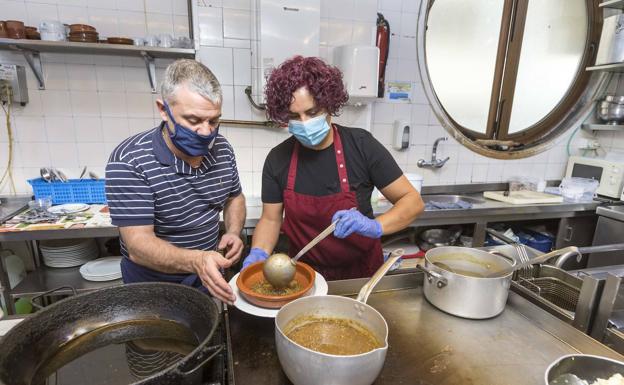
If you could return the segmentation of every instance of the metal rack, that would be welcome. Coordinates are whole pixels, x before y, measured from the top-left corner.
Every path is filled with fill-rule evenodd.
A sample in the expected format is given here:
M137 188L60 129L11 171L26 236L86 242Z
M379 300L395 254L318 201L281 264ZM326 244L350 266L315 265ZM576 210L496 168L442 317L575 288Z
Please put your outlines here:
M589 132L598 131L615 131L624 130L624 125L612 125L608 124L590 123L583 123L582 125L582 129Z
M620 9L624 9L624 0L608 0L599 4L599 7L606 8Z
M49 41L0 38L0 49L11 50L18 52L23 55L38 82L39 89L45 89L45 83L40 53L42 52L76 54L103 55L114 55L139 57L144 60L152 92L156 93L155 59L160 58L170 59L181 58L195 58L196 49L150 47L101 43L86 43L59 41Z

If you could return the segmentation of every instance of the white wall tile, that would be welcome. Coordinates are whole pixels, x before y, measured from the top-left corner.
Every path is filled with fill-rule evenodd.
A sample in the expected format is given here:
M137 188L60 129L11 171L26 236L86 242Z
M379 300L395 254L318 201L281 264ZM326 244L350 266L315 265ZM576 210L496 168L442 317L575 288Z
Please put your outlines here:
M71 117L58 117L47 116L45 119L45 123L46 135L49 143L60 142L71 142L76 140L74 129L74 119Z
M223 99L222 106L222 119L235 119L235 107L234 90L234 86L224 85L226 86L222 86Z
M234 85L251 85L251 49L233 49L233 79Z
M173 9L173 13L176 15L188 15L188 0L172 0Z
M270 147L253 147L252 149L253 165L253 171L256 172L262 172L263 167L266 157L271 149Z
M227 38L223 39L223 45L224 47L233 48L250 49L251 45L251 40L247 39L234 39Z
M231 9L223 8L223 38L244 39L251 39L251 34L250 28L251 24L251 13L245 10Z
M72 113L72 109L69 102L69 95L68 91L61 91L47 90L41 94L43 109L43 113L47 116L70 116Z
M189 23L188 16L180 15L173 15L173 25L174 31L173 33L175 37L180 37L184 36L188 37L190 36L189 31Z
M105 150L105 147L103 143L77 143L79 163L80 166L98 166L105 165L108 159L108 155Z
M97 82L96 67L92 65L67 64L68 82L68 87L72 90L93 91L97 91Z
M209 68L215 75L222 85L230 85L234 84L233 79L233 63L232 48L209 47L205 47L200 50L198 60Z
M246 86L234 86L234 111L235 119L240 120L251 120L252 116L251 111L252 107L245 92Z
M101 116L106 117L123 117L127 116L127 109L126 94L121 92L99 92L98 94L101 113Z
M253 165L252 152L243 148L238 151L235 147L235 152L238 170L240 174L240 172L253 172Z
M58 4L58 13L63 22L69 24L87 24L89 21L89 16L86 7L80 6L70 6Z
M383 11L401 11L402 9L402 2L407 1L413 1L411 0L379 0L379 9Z
M402 11L405 12L418 13L421 2L421 0L405 0L403 1L402 2Z
M49 143L41 141L43 142L19 143L15 146L20 155L19 156L19 165L23 167L42 167L50 164L50 158L48 144Z
M228 140L234 148L252 147L252 136L249 132L249 129L238 127L228 127L227 138Z
M254 148L270 148L274 147L277 143L277 139L276 134L274 129L264 128L259 127L255 128L251 131L252 141ZM261 156L265 156L269 153L260 152L260 154L265 154ZM255 155L254 162L257 160L259 155Z
M173 15L169 14L153 13L147 13L147 30L148 34L154 35L165 34L174 34L173 23Z
M148 93L127 93L126 96L126 104L127 116L130 117L145 118L154 117L154 109L155 107L152 101L152 94Z
M197 18L200 44L207 46L218 46L223 45L223 12L222 8L210 7L198 7L198 13Z
M3 19L6 20L23 20L21 21L27 20L26 3L24 2L4 0L5 1L0 1L0 9L2 9Z
M123 79L126 91L131 92L149 92L151 91L146 71L144 67L131 67L123 66Z
M256 1L254 0L226 0L222 3L223 8L247 10L251 10L251 1Z
M130 136L129 134L128 121L126 118L111 118L107 117L102 119L102 128L103 140L106 142L118 144Z
M354 11L354 0L332 0L330 7L330 11L328 15L331 18L341 19L352 20Z
M111 37L119 36L118 24L117 15L117 11L112 9L90 8L88 9L89 17L89 24L95 26L99 34L100 39ZM105 3L110 5L110 0Z
M61 142L57 143L49 143L50 161L50 166L57 168L73 168L79 166L78 156L76 144L75 142Z
M74 119L76 141L80 143L89 143L93 142L97 143L101 143L103 138L102 132L101 119L98 117L79 117Z
M146 12L160 13L167 14L173 14L172 1L170 0L145 0L145 4Z
M38 27L42 20L59 20L58 9L56 5L48 4L42 4L27 2L26 4L27 18L25 21L26 25Z
M141 12L145 12L144 0L117 0L116 3L117 9L122 10L134 11Z
M154 123L154 119L142 118L128 118L128 122L129 134L130 136L141 133L154 128L160 123Z
M47 137L45 129L44 120L42 117L37 117L17 116L14 121L16 137L17 141L24 143L25 142L47 142Z
M96 68L98 91L118 91L124 89L124 83L123 70L118 66L105 66L97 65Z
M125 36L133 38L136 37L143 37L147 35L147 26L144 13L141 11L124 11L120 10L117 11L118 17L118 32L120 36Z
M363 21L367 22L376 23L377 17L377 0L355 0L355 4L352 15L353 20Z
M100 106L97 92L85 91L71 91L71 105L74 116L78 117L81 116L100 116Z

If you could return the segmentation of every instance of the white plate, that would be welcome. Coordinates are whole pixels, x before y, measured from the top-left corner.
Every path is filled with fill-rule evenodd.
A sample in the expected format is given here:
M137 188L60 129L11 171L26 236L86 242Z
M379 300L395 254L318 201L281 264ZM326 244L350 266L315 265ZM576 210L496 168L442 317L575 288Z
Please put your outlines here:
M240 273L238 273L229 281L229 285L231 286L236 297L236 300L233 305L240 310L249 314L261 317L271 318L275 318L279 310L280 309L272 309L255 306L246 301L241 294L236 284L236 281ZM315 296L326 295L328 292L328 285L324 277L316 271L314 285L311 291L311 293L306 296Z
M68 214L72 214L80 212L87 210L90 206L86 204L80 203L70 203L68 204L63 204L55 206L48 208L48 212L61 215Z
M121 269L120 264L122 257L106 257L104 258L100 258L85 264L80 268L80 272L83 277L88 280L111 280L111 278L121 274Z

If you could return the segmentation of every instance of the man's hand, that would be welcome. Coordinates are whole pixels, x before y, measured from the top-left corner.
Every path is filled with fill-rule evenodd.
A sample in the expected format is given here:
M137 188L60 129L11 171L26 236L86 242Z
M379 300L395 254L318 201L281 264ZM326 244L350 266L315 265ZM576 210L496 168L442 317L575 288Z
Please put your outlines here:
M218 249L227 249L227 254L226 252L225 257L233 263L239 260L241 256L244 246L240 236L230 233L225 233L222 237L218 245Z
M213 251L207 251L201 253L194 261L194 268L196 273L201 280L204 286L208 289L211 294L227 304L232 305L236 298L233 293L232 289L222 276L220 268L229 268L234 261L224 257L218 253Z

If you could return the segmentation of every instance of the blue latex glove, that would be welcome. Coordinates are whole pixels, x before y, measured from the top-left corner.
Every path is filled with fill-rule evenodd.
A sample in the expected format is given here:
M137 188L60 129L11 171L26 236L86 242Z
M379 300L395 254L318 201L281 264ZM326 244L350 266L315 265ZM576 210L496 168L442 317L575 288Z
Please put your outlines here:
M338 220L334 234L338 238L345 238L354 233L371 238L380 238L382 234L382 229L381 225L378 221L369 218L356 210L339 210L333 215L332 222Z
M253 263L266 260L269 256L263 249L257 248L252 248L249 254L243 261L242 269L244 269Z

